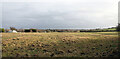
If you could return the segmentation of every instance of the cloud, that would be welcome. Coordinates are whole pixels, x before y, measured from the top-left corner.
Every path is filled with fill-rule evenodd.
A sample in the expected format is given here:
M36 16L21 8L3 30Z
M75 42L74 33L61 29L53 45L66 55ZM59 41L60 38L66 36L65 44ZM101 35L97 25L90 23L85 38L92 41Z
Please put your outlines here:
M103 27L116 26L117 24L117 13L119 13L115 10L117 10L117 2L113 0L109 0L108 2L105 0L98 0L100 1L92 0L91 1L85 0L81 1L81 0L50 0L52 1L44 0L39 0L39 2L33 2L30 0L31 2L26 2L25 0L20 2L15 1L13 2L9 2L6 0L7 2L4 1L3 8L3 27L7 28L11 26L13 26L17 28L32 28L30 27L37 28L90 28Z

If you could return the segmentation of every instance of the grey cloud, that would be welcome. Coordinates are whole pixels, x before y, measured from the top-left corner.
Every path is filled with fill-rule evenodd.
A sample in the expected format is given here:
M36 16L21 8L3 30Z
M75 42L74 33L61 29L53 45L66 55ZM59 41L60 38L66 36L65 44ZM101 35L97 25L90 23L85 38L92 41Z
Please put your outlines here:
M39 2L41 3L16 3L18 2L11 3L13 2L5 3L3 5L3 27L7 28L11 26L13 26L17 28L92 28L101 27L116 26L117 24L117 16L116 18L117 12L115 12L113 11L117 9L109 6L113 6L112 3L107 3L103 1L104 2L91 2L83 3L75 2L72 4L68 2L69 3L64 2L56 3L51 3L47 2L43 3ZM110 12L111 13L105 11L109 11L107 10L111 9ZM111 12L112 11L114 12Z

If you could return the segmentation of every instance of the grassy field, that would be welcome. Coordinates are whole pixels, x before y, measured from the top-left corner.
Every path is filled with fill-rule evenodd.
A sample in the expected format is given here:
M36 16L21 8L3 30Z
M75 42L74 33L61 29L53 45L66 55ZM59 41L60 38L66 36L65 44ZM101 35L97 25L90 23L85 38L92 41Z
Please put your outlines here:
M74 33L68 33L66 32L60 33L54 32L56 33L2 33L2 56L5 57L107 57L111 56L112 57L114 56L118 56L118 36L117 32L90 32Z

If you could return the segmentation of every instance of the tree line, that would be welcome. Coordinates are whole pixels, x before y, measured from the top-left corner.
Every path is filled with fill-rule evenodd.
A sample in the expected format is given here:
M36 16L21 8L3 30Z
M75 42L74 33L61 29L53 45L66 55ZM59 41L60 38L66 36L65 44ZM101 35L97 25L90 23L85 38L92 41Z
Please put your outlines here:
M81 30L77 29L36 29L30 28L32 29L17 29L14 27L10 27L10 29L8 29L0 28L0 32L9 32L11 30L16 30L18 32L111 32L120 31L120 25L119 23L117 27L114 27L106 29L87 29L89 30L81 29L83 30L79 29ZM116 30L111 30L111 29L115 29Z

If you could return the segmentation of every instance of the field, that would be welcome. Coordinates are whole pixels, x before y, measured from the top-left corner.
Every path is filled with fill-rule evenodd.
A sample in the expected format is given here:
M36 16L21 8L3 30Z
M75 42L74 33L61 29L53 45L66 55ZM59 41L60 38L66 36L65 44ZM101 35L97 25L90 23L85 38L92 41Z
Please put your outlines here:
M53 33L2 33L2 56L5 57L111 57L109 56L113 57L114 55L114 57L119 55L118 50L118 33L116 32L85 32L73 33L67 32L59 33L55 32Z

